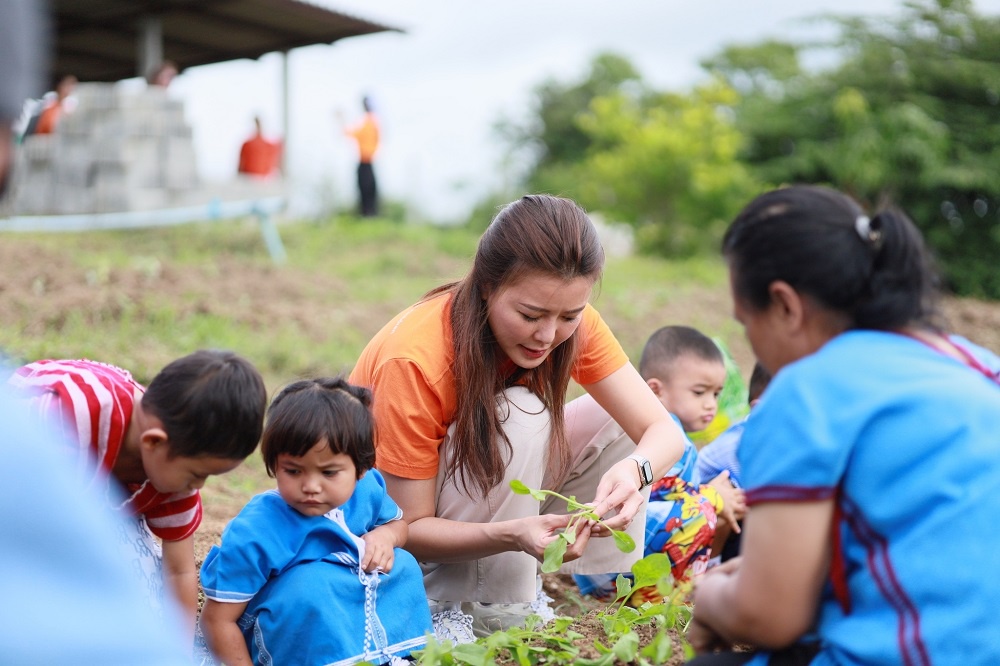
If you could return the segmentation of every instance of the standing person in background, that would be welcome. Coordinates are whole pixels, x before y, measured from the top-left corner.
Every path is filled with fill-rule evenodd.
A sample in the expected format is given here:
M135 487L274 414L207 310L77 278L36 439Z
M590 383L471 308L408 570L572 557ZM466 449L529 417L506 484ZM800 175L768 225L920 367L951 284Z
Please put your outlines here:
M351 376L352 383L373 387L378 468L411 529L406 548L421 562L438 638L462 641L522 624L529 613L553 615L540 592L538 569L545 548L569 522L565 501L540 502L512 491L509 482L516 479L533 488L549 488L591 503L612 529L630 529L636 542L643 540L643 490L679 459L684 449L683 433L640 376L589 299L604 267L604 252L592 221L574 201L546 195L528 195L502 208L482 236L470 272L460 281L439 287L386 324L366 346ZM566 549L564 573L594 573L629 570L642 552L621 553L601 526L581 520L574 543ZM599 435L609 413L627 434L617 449ZM594 398L590 403L564 401L571 377ZM589 418L583 404L599 405L605 418Z
M160 64L153 69L147 76L147 84L166 89L180 72L177 66L172 60L163 60Z
M6 0L0 7L0 198L5 192L13 156L13 124L21 115L25 100L41 93L43 74L47 66L48 40L46 16L43 10L43 3L30 0Z
M239 157L238 173L260 177L269 177L276 173L279 167L282 147L279 142L269 140L263 136L261 118L255 115L254 120L255 131L253 135L242 144Z
M937 279L918 229L903 213L889 208L870 218L852 198L826 187L798 186L769 191L753 200L726 230L722 248L729 269L734 311L758 360L774 377L750 417L737 453L750 509L744 520L741 556L712 569L697 582L689 637L699 664L1000 664L996 601L1000 596L1000 532L992 528L1000 511L997 417L1000 405L996 355L946 333L937 314ZM758 652L712 652L738 644L754 646Z
M78 83L77 77L71 75L65 75L59 79L55 89L55 95L41 111L33 127L30 122L25 134L50 134L54 132L63 115L70 111L68 99L74 92Z
M342 113L338 113L338 117L344 129L344 133L356 141L358 152L357 182L359 193L359 209L362 217L375 217L378 213L378 196L376 180L373 165L373 160L379 144L379 127L373 111L370 97L366 96L362 100L364 115L360 123L352 127L345 127Z

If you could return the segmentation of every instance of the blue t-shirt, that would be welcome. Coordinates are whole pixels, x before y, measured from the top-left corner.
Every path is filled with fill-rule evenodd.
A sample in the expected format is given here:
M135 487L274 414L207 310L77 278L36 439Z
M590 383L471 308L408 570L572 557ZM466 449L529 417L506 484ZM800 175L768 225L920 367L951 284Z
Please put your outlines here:
M745 418L731 426L699 451L697 456L696 473L701 479L706 481L714 479L722 472L728 470L732 481L737 487L742 487L741 472L737 456L738 445L743 435L746 421Z
M752 414L738 451L749 503L835 499L842 519L837 526L842 546L837 556L844 565L843 588L847 593L847 611L827 583L820 601L817 630L824 646L815 664L1000 664L1000 621L997 614L1000 584L1000 531L992 528L1000 511L1000 386L972 368L913 339L893 333L854 330L834 338L819 351L780 370ZM984 365L996 367L996 355L984 355Z
M201 580L206 597L215 601L248 603L239 623L254 663L283 663L320 664L369 662L384 663L424 646L432 626L419 565L409 552L396 548L392 572L363 573L359 567L365 545L360 536L380 525L402 518L402 511L387 494L383 477L373 468L359 480L349 501L323 516L304 516L286 503L275 489L256 495L225 528L220 546L213 546L201 567Z

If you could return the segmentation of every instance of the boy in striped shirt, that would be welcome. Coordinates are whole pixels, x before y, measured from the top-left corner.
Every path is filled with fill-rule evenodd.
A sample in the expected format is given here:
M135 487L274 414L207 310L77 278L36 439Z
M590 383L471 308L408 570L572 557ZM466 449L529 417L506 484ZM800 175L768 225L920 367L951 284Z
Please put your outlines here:
M208 476L230 472L255 450L261 435L267 393L261 376L249 362L232 352L202 350L171 362L155 376L147 389L137 383L126 369L88 360L41 360L18 368L7 381L36 417L61 425L77 455L80 471L90 483L110 486L113 478L127 499L110 507L121 512L135 532L122 536L135 562L136 575L144 577L154 606L163 606L162 590L166 583L185 611L185 622L192 634L197 607L198 578L194 558L193 536L203 517L199 491ZM110 492L108 498L121 496Z

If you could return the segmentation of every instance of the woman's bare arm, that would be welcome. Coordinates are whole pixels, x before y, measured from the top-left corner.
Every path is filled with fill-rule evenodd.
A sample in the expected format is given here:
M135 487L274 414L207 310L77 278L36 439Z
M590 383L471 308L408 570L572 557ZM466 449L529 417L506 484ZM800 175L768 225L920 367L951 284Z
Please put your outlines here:
M623 429L637 445L636 451L650 460L655 478L659 478L680 459L684 449L684 434L632 365L627 362L622 368L600 381L583 387L593 398ZM617 515L608 521L608 527L619 529L631 522L645 501L639 490L639 474L637 465L633 460L625 459L611 467L603 476L598 486L595 501L596 512L603 515L612 509L617 509Z
M702 627L710 630L726 644L746 643L769 649L787 647L810 629L814 623L822 587L828 575L833 500L816 502L771 502L755 505L745 518L739 567L717 573L710 571L698 580L694 594L694 618Z

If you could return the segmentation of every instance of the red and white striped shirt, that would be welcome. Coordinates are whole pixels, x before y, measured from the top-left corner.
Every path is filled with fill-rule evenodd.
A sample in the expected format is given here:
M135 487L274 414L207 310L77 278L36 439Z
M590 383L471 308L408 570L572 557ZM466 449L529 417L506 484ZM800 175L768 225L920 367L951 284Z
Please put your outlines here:
M43 360L26 365L16 370L7 382L21 395L30 400L31 408L46 422L62 424L70 442L76 442L82 451L89 451L102 471L98 473L91 469L94 481L106 479L112 471L124 441L133 412L136 391L144 392L145 388L135 382L128 371L108 364L85 360ZM165 541L178 541L193 535L202 520L202 505L198 490L172 494L160 493L147 481L141 484L128 484L127 489L131 495L119 508L134 514L142 514L153 533ZM82 463L92 467L89 456L82 456Z

